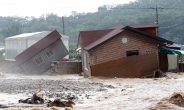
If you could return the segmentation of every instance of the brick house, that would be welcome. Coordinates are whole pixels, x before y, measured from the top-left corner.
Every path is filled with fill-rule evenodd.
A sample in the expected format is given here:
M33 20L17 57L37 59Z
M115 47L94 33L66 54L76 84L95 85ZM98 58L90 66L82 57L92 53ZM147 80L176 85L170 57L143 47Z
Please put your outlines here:
M167 40L156 36L156 28L159 26L155 24L148 24L146 25L142 25L120 26L116 26L112 28L103 30L102 30L80 31L78 41L78 47L80 47L82 51L82 68L85 77L89 76L93 76L122 77L140 77L140 74L138 75L127 75L125 74L129 73L135 74L136 71L138 73L151 71L157 68L158 68L158 46L163 46L166 44L173 44L173 42ZM149 57L145 56L142 56L142 58L149 58L144 60L148 61L150 58L150 67L146 67L144 66L148 70L144 70L144 68L140 69L141 67L136 65L139 65L144 61L139 60L140 64L136 64L138 61L131 64L131 69L125 61L129 63L132 62L131 59L134 59L134 57L128 57L136 55L137 56L145 55L149 54L151 55ZM136 66L138 70L134 71L129 71ZM152 57L156 58L154 59L156 60L151 61ZM128 71L124 71L126 69L121 69L126 67ZM135 61L139 58L140 59L139 57L135 57ZM120 64L119 60L122 60L121 64ZM145 61L143 65L147 65ZM152 54L150 53L154 53L154 55ZM113 72L118 71L115 73ZM154 64L152 63L155 62ZM150 68L153 67L155 68ZM108 69L111 68L113 69Z

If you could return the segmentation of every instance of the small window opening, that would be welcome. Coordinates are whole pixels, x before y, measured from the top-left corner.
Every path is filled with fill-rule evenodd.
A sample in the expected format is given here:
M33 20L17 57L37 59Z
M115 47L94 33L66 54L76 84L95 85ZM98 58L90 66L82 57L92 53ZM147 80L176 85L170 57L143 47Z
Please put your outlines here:
M131 51L126 51L126 56L128 56L139 55L139 51L137 50L133 50Z
M47 52L46 51L46 56L49 58L53 56L54 54L55 53L51 50Z
M39 58L35 60L35 62L38 66L42 64L43 62L43 61L42 57L39 57Z

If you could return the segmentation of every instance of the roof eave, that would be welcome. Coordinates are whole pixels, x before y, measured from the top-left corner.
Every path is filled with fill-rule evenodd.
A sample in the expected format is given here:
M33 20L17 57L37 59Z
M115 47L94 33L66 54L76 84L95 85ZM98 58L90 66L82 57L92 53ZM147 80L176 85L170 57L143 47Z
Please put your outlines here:
M172 44L175 42L170 41L160 37L152 35L153 34L147 33L146 32L136 29L135 29L129 26L127 26L123 29L127 30L131 30L133 32L138 33L145 36L150 36L151 39L157 40L167 44Z

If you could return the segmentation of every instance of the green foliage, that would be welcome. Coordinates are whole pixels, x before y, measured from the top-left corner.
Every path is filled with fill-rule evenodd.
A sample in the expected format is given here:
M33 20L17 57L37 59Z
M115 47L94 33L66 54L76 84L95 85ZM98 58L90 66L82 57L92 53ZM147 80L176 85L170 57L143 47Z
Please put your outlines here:
M66 35L70 37L69 39L70 45L70 49L74 49L74 44L77 43L80 30L81 31L88 30L107 29L117 25L141 24L154 23L156 22L156 9L155 11L156 4L156 0L137 0L128 4L120 5L105 5L98 7L98 11L93 13L78 13L73 11L70 16L64 16L64 27L65 27L64 31ZM34 32L43 31L51 31L56 30L63 34L63 29L62 18L52 13L48 13L50 14L42 15L38 18L32 17L27 17L23 18L19 17L0 17L0 39L15 35L22 33ZM184 36L183 38L184 30L184 20L183 22L184 14L183 12L184 8L184 0L157 0L158 10L159 36L182 44L184 43Z
M71 42L69 45L69 50L75 50L76 49L77 43Z
M81 54L75 53L69 53L69 58L74 58L78 60L81 60L82 57Z
M3 33L4 38L7 37L14 36L12 35L17 35L22 33L21 24L18 22L13 22L9 27L3 28L2 33L3 31L2 35Z

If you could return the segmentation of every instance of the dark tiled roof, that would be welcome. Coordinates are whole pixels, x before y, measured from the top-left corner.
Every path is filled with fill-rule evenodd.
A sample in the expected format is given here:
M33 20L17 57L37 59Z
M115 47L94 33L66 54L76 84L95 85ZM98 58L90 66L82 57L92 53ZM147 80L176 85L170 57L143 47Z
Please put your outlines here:
M89 50L93 48L106 41L110 39L110 38L115 36L123 31L124 30L117 29L115 29L105 35L98 39L94 42L84 47L85 50Z
M46 48L46 47L50 45L56 41L62 36L55 30L56 31L54 31L50 33L40 40L33 45L28 48L24 51L15 57L15 59L18 64L22 64L23 63L38 53L42 50Z
M148 40L152 42L154 42L161 45L165 43L172 44L173 44L173 42L162 38L160 37L158 37L148 33L137 29L129 26L127 26L122 29L122 27L118 27L105 30L86 31L82 31L80 32L80 36L82 40L83 46L85 50L90 50L101 44L106 41L123 32L126 32L134 35L141 38ZM154 26L153 27L157 25L149 25L150 27ZM146 26L145 24L144 26L142 26L142 28ZM136 26L140 28L141 26L137 26L139 25Z
M80 35L82 39L83 46L85 47L92 43L96 41L108 33L114 30L112 29L109 29L105 30L99 30L85 31L80 31Z
M158 25L154 23L155 24L140 24L128 25L131 27L139 29L142 28L157 28L158 26ZM116 29L117 28L121 29L127 26L122 26L124 25L120 26L115 26L110 29Z

